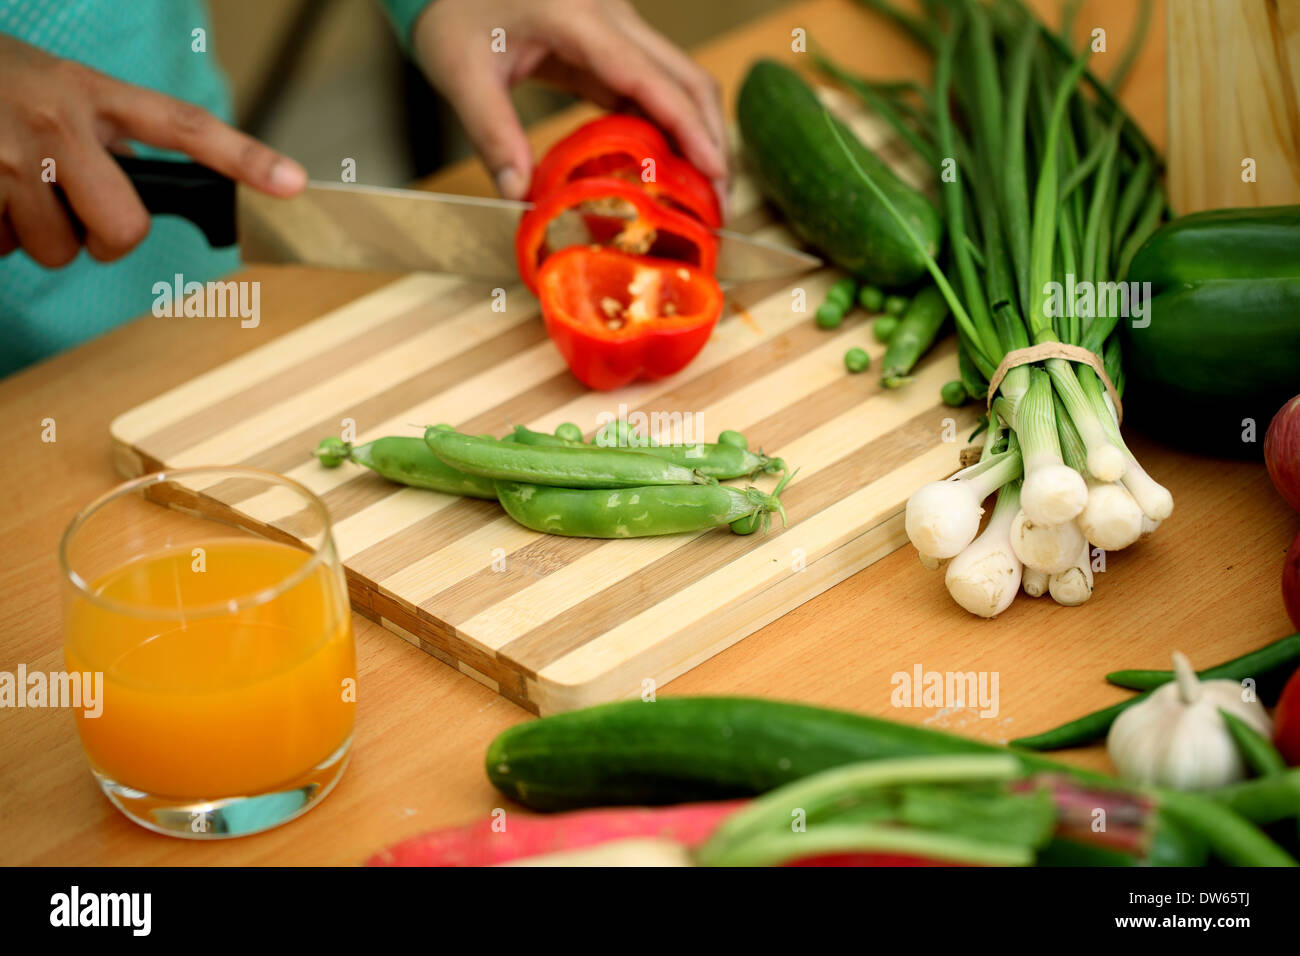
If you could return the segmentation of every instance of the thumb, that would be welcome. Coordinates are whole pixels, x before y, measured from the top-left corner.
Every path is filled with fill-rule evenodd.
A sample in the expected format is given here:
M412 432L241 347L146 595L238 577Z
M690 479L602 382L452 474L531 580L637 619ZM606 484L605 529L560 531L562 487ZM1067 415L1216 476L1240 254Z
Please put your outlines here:
M471 142L492 174L499 193L505 198L522 199L528 190L532 163L530 147L509 95L506 82L491 66L480 61L453 77L448 78L445 92L462 123Z

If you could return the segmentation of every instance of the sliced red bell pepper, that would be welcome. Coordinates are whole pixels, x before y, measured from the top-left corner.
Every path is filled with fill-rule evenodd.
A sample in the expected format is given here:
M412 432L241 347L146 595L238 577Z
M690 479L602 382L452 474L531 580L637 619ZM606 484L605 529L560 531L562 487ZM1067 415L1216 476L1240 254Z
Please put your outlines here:
M516 253L520 276L532 292L538 293L538 268L557 249L575 245L609 244L625 252L681 261L712 275L716 263L717 243L711 231L696 219L663 205L633 183L606 175L577 179L540 198L521 219L516 236Z
M618 388L636 379L657 379L673 374L690 362L706 343L722 311L723 294L716 280L705 271L680 262L630 255L608 247L573 246L547 257L538 276L540 302L547 331L575 375L594 390Z
M686 213L713 228L721 226L721 210L717 194L707 179L689 162L673 153L659 129L643 119L619 114L609 114L585 124L552 146L535 168L528 198L535 202L572 181L592 176L620 178L637 184L659 202ZM653 176L647 180L647 160L653 160Z

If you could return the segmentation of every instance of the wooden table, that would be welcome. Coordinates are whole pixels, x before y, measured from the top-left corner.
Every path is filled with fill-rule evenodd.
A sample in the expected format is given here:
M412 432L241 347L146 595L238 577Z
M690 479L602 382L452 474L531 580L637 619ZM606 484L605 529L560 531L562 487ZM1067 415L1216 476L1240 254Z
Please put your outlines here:
M738 694L783 697L913 721L994 741L1038 730L1122 697L1102 682L1101 674L1115 666L1166 667L1169 650L1180 647L1201 665L1232 657L1289 631L1278 591L1279 567L1298 520L1272 491L1262 466L1181 456L1138 440L1140 458L1176 495L1176 514L1149 543L1111 556L1090 604L1074 610L1020 598L999 621L975 620L952 604L938 576L923 571L907 547L776 621L668 686L672 694ZM0 710L0 864L355 864L392 842L434 827L469 821L502 804L482 773L482 754L494 734L528 717L521 709L369 622L357 617L360 698L354 761L336 792L304 818L269 833L223 843L198 844L155 836L126 821L97 791L80 750L69 711ZM0 446L7 453L0 497L10 502L0 522L0 670L49 670L61 667L57 539L76 510L117 481L109 456L108 422L119 413L381 285L393 276L265 267L241 275L263 283L262 325L252 331L214 320L146 317L0 383ZM929 65L906 41L848 0L811 0L749 23L697 52L718 79L730 104L747 64L759 53L787 56L792 28L803 27L842 61L879 76L926 75ZM997 716L892 707L890 675L920 666L927 670L997 672L1001 705ZM1159 12L1124 99L1158 145L1164 143L1163 16ZM1121 50L1132 13L1127 0L1096 0L1079 16L1079 27L1105 26L1111 51ZM464 164L430 180L429 187L486 194L489 182L477 164ZM533 132L540 147L574 124L572 113L549 120ZM1100 747L1066 758L1104 767ZM40 441L45 418L56 420L56 442Z

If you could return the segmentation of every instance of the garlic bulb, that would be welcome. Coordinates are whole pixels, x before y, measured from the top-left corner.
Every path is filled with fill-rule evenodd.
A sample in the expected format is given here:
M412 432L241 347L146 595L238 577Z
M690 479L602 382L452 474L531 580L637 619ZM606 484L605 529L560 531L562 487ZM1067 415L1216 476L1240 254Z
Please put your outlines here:
M1272 734L1271 720L1257 699L1243 700L1241 684L1231 680L1200 681L1186 657L1177 651L1173 654L1174 680L1157 688L1147 699L1121 713L1112 726L1106 744L1111 759L1124 779L1182 790L1198 790L1222 786L1244 779L1247 770L1236 745L1219 712L1220 708L1233 714L1268 738Z

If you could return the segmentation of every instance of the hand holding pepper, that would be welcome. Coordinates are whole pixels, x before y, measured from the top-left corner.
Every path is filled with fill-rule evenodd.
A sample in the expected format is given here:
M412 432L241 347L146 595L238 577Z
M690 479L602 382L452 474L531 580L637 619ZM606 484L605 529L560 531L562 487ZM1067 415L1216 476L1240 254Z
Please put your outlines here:
M675 46L643 21L626 0L433 0L415 22L411 38L417 59L435 87L449 99L506 198L524 198L533 171L529 144L509 98L509 86L529 76L557 85L608 109L631 99L675 138L685 157L710 179L722 197L727 176L725 126L716 81ZM493 51L493 30L504 30L504 52Z

